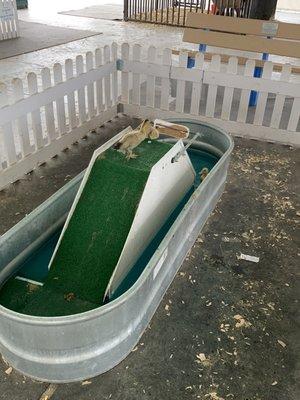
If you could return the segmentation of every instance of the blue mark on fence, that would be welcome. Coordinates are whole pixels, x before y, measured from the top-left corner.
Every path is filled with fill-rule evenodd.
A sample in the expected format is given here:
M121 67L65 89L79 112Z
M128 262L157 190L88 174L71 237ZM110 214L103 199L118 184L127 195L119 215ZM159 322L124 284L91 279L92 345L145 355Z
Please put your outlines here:
M257 104L258 97L259 93L257 91L253 91L253 89L250 94L249 105L250 106L256 106ZM254 77L257 78L261 78L262 74L263 68L259 66L256 66L254 70ZM269 54L267 53L263 53L262 59L263 61L267 61L269 57Z

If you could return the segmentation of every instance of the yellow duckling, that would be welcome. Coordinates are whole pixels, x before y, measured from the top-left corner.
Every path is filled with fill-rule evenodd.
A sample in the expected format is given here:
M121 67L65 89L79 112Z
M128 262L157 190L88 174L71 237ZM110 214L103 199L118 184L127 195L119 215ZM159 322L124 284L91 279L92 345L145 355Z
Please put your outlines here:
M139 145L143 140L147 139L157 139L159 136L157 129L153 128L149 120L145 119L142 123L138 128L124 135L118 143L113 147L126 155L126 159L136 158L138 156L133 153L133 149Z
M207 176L209 172L209 169L205 167L203 168L202 169L199 174L200 176L200 181L203 182L203 181Z

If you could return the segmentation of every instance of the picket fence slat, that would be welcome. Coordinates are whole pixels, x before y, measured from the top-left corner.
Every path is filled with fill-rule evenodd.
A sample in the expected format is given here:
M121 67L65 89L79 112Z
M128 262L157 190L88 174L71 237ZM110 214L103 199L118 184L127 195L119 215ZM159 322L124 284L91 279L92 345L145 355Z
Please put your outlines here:
M74 92L70 92L72 93L67 94L67 103L68 113L69 129L71 130L77 126L77 120L75 102L75 96ZM73 60L68 58L65 62L65 66L66 80L71 80L74 76L73 64Z
M212 79L212 83L209 84L207 96L206 110L205 115L210 117L214 116L217 92L218 83L213 81ZM210 70L212 73L220 71L221 59L220 55L215 55L212 57L212 61L210 66ZM206 75L206 72L204 75L204 83L208 83L209 82L205 79ZM224 85L224 80L223 83Z
M41 115L40 109L36 109L31 112L32 126L36 149L40 149L45 143L43 136L42 124ZM31 95L35 94L38 92L38 88L37 77L35 73L31 72L27 75L27 77L28 87L30 96Z
M104 109L103 96L103 77L96 79L96 96L97 108L97 112L99 113ZM100 69L103 65L103 63L102 50L98 48L95 51L95 64L96 70Z
M140 104L140 90L141 80L140 73L138 72L134 72L133 70L132 79L133 83L132 96L132 103L138 105ZM134 62L139 62L141 57L141 46L137 44L133 46L133 53L132 57Z
M279 128L280 123L282 115L284 105L286 97L284 94L277 94L276 97L274 105L270 127L275 128ZM285 64L282 69L280 80L284 82L289 82L290 77L292 68L290 64Z
M199 113L199 109L202 90L202 80L200 83L194 82L193 82L192 86L191 107L191 114L196 115L200 114ZM201 72L199 71L203 71L204 65L204 54L202 53L197 53L196 57L195 58L195 70Z
M16 125L17 127L17 133L20 140L20 142L22 153L24 157L28 155L34 151L33 147L31 146L30 141L28 125L27 114L24 115L16 119L17 123ZM24 94L23 83L21 79L17 78L15 78L12 82L14 97L14 101L17 102L23 99L24 98Z
M117 104L118 98L118 73L116 68L112 73L111 77L112 79L112 103L113 105ZM118 47L116 43L114 43L116 42L112 43L111 50L112 61L116 66L116 64L118 57Z
M185 80L179 79L178 81L177 79L176 97L176 101L175 108L177 112L183 112L184 108L185 92L185 84L186 84ZM186 67L187 63L188 56L187 52L180 52L179 57L179 67Z
M65 106L64 101L64 97L61 97L56 100L56 110L58 126L59 134L61 135L65 134L67 129L66 124ZM54 85L58 85L62 83L62 67L60 63L56 63L53 67Z
M96 114L94 96L95 96L94 89L94 82L92 82L87 85L87 90L88 110L88 114L90 119L94 117ZM93 70L94 68L94 57L92 52L87 52L86 55L86 68L87 72Z
M255 113L254 120L254 124L257 125L262 125L266 107L267 103L268 93L268 91L260 91L259 95L258 96L258 100ZM273 64L274 63L267 61L264 66L264 67L262 75L262 79L269 80L270 80L272 74L273 68Z
M299 98L294 98L293 104L287 129L291 131L296 131L299 122L300 114L300 98L298 97Z
M107 108L111 107L112 103L111 96L111 76L109 75L105 75L104 80L104 92L105 102L106 108ZM104 47L104 64L109 64L111 55L110 52L110 48L108 45Z
M154 76L152 72L147 75L146 86L146 105L154 108L155 100L155 74ZM148 60L148 65L155 64L156 60L156 49L154 46L150 46L148 50L147 60Z
M233 98L234 88L226 86L224 91L223 102L222 106L221 119L228 120L230 119L230 115L232 103ZM230 57L227 68L227 74L232 75L236 76L238 69L238 59L235 57Z
M121 100L122 102L127 104L129 101L129 72L125 71L122 70L121 75ZM121 56L123 61L129 61L129 44L127 43L123 43L121 47Z
M161 109L165 110L169 110L169 106L170 86L170 78L168 77L160 78L162 79L161 88ZM172 60L172 53L171 49L164 49L163 54L162 61L162 65L167 67L170 71Z
M56 139L57 135L57 132L55 126L53 103L52 101L48 102L45 105L45 117L46 121L47 133L50 143L51 142ZM48 91L46 90L52 87L50 69L46 67L42 69L41 74L43 91L46 92Z
M249 106L249 102L251 90L248 88L244 89L242 89L241 94L238 112L237 118L237 122L246 122L247 117L247 113ZM244 75L247 79L251 80L253 77L255 65L255 60L247 60L244 71Z
M13 132L12 126L12 122L9 122L2 125L2 137L4 150L4 154L6 155L8 163L8 165L12 165L13 164L17 161L17 156L16 149ZM6 85L2 84L0 84L0 109L3 107L8 106L9 102L8 94Z
M85 86L80 86L77 91L78 100L78 104L79 116L80 124L82 124L86 121L87 117L86 112L86 107L85 90ZM76 57L76 73L77 77L84 73L84 66L83 57L80 55Z

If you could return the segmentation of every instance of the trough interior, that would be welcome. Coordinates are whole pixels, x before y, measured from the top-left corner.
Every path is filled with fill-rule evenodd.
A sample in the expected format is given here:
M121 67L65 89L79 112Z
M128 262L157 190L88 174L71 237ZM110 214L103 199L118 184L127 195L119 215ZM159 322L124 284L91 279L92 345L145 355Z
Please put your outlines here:
M33 253L20 267L18 272L18 278L13 277L5 284L0 293L0 304L15 311L26 314L42 316L58 316L75 314L89 310L98 307L101 303L94 300L96 298L80 298L71 296L67 299L64 292L53 285L44 284L47 280L48 271L47 267L60 234L61 228L45 241L40 248ZM197 173L194 187L184 198L170 216L164 225L155 237L126 277L110 301L118 297L131 287L141 274L155 251L196 187L200 184L199 172L203 167L207 167L210 171L218 161L218 157L206 151L190 148L188 152L195 170ZM27 281L20 281L19 277L40 282L44 285L43 290ZM97 299L101 299L101 295L97 294ZM110 279L110 274L105 278Z

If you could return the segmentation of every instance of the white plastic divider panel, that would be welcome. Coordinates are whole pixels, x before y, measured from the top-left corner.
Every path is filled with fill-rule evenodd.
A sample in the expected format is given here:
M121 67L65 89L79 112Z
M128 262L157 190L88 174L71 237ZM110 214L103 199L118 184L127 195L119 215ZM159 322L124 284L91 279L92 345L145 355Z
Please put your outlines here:
M141 47L137 45L130 47L126 43L126 54L122 61L122 101L125 113L136 117L163 118L178 117L197 118L205 122L211 122L225 129L235 135L293 145L300 145L300 78L296 75L291 74L291 65L285 64L281 73L273 71L274 67L272 62L265 62L261 79L253 77L255 65L255 60L248 59L245 66L239 66L237 57L233 56L228 59L228 63L221 63L221 58L218 54L213 56L211 62L204 62L203 54L197 53L195 61L195 68L187 69L187 61L188 55L184 50L177 56L170 56L170 49L166 49L161 53L152 46L148 49L148 53L145 57L141 58ZM259 91L257 107L250 107L249 102L251 90ZM141 84L141 75L146 76L146 85ZM132 81L132 91L128 82Z
M52 69L44 68L38 76L32 72L28 74L25 82L18 78L14 79L9 87L0 84L0 189L21 177L74 143L94 129L111 119L117 114L118 89L117 68L117 45L113 44L111 48L107 46L94 52L89 52L84 56L77 56L76 60L67 59L64 64L56 63Z
M19 29L17 9L16 4L16 0L0 0L0 41L8 39L15 38L19 36Z

